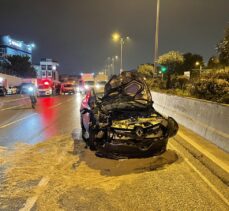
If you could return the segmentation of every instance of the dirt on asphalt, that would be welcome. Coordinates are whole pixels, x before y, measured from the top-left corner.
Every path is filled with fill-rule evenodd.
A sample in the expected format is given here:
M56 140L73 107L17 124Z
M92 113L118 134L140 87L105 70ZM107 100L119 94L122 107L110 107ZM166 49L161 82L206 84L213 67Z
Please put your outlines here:
M0 150L1 177L0 190L0 210L18 210L26 205L26 201L32 197L38 198L33 206L32 210L119 210L128 209L119 201L123 201L123 194L128 196L133 191L139 191L135 189L131 191L132 185L141 177L144 172L151 172L154 170L163 170L178 159L177 155L173 150L168 150L161 155L149 158L139 159L133 159L113 160L104 158L96 157L94 153L88 149L85 149L85 145L82 141L78 141L77 145L76 154L73 153L73 139L68 135L62 135L35 145L30 145L18 144L15 148L10 150L4 149ZM41 180L46 181L41 186ZM124 183L127 188L122 188Z

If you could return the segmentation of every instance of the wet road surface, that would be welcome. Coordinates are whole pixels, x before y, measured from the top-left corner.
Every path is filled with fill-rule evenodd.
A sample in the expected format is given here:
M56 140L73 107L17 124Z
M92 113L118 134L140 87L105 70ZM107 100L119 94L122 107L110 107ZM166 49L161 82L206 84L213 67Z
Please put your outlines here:
M34 144L41 141L45 140L53 136L69 133L71 133L73 129L79 127L79 108L81 100L82 95L63 95L65 96L46 97L42 97L38 98L36 109L32 109L30 101L27 96L13 96L2 98L0 98L1 105L0 106L0 146L6 147L10 147L17 143L23 143Z

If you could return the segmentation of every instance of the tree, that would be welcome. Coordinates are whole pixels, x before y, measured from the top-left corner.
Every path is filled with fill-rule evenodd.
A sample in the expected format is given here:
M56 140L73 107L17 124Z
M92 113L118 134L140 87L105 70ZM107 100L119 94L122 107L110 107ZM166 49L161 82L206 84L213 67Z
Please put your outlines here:
M137 71L144 77L153 77L153 65L151 64L141 64L143 65L139 65Z
M209 69L220 68L220 62L218 58L219 57L213 56L209 58L208 63L207 65Z
M164 73L167 78L166 84L166 88L168 89L171 88L171 74L177 73L177 69L181 63L182 64L184 62L184 58L182 54L176 51L171 51L167 53L160 56L158 60L158 63L163 66L167 67L167 72Z
M182 63L181 68L182 72L183 70L182 75L184 71L191 71L193 69L197 68L196 66L196 62L200 63L199 64L199 65L204 66L203 57L201 55L197 54L193 54L189 52L190 53L187 53L183 54L184 60L183 65Z
M220 41L217 46L217 50L219 54L219 59L220 63L224 65L225 66L229 66L229 27L228 27L225 32L225 34L223 40Z
M12 55L14 56L8 56L7 58L9 62L9 64L6 64L6 68L10 71L15 73L17 76L25 78L31 78L36 77L36 72L34 68L32 66L30 60L29 62L29 57L27 57L16 55Z

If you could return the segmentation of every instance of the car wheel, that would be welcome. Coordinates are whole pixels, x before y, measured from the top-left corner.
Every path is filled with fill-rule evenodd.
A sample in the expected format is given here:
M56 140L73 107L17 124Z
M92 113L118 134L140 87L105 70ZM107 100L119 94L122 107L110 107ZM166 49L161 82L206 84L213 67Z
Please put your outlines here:
M85 141L85 142L88 146L88 140L89 142L88 138L84 138L86 137L86 132L87 132L84 126L82 116L81 118L81 123L82 137L83 141Z
M95 139L95 132L90 126L89 131L89 144L88 142L90 149L90 150L95 151L96 150Z

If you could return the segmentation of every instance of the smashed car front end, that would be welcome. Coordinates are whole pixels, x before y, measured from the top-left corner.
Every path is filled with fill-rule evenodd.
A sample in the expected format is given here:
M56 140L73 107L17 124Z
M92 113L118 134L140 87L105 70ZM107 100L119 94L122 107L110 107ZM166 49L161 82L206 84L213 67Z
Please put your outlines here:
M94 149L96 150L96 154L105 157L116 158L129 157L127 158L142 157L146 157L162 153L166 150L168 139L176 134L178 129L178 125L172 117L166 118L154 110L151 95L145 83L138 74L129 72L123 72L120 76L116 76L112 78L105 87L105 94L92 110L91 115L91 119L89 133L89 139L88 143L92 144Z
M154 155L163 153L166 149L167 143L169 138L175 135L178 129L178 126L174 119L170 118L166 119L157 112L153 112L149 117L132 117L128 119L120 120L113 120L110 126L107 127L107 135L106 139L107 141L100 145L98 145L98 151L106 156L115 157L126 157L130 158L139 157L146 157ZM99 134L99 127L98 132Z

